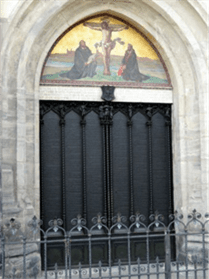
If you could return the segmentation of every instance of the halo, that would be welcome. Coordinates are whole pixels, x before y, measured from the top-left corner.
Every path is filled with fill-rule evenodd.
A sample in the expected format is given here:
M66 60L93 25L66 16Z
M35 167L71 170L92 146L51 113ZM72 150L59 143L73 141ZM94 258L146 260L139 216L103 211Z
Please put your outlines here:
M109 23L110 22L110 18L107 16L101 18L101 22L105 22Z

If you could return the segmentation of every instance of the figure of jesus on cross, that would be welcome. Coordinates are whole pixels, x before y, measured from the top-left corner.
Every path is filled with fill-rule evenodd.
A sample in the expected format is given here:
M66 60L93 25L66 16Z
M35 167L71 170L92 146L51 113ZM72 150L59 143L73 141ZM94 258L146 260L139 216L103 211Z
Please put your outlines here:
M109 20L107 17L103 18L101 23L87 22L86 21L83 25L93 30L100 31L102 32L102 40L98 45L97 43L97 47L100 46L102 47L103 56L104 70L103 74L106 75L111 75L110 68L110 55L111 51L115 48L116 44L116 42L120 43L121 45L126 44L120 39L122 38L117 38L113 40L111 40L112 32L119 32L125 29L129 29L127 25L113 24L109 24Z

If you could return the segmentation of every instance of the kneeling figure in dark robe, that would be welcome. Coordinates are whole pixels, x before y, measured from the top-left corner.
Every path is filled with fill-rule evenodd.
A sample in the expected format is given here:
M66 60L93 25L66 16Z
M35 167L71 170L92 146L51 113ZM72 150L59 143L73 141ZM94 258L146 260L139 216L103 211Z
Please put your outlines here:
M96 75L96 71L97 63L95 60L96 60L96 55L92 55L92 54L91 50L87 47L85 41L81 40L79 44L79 47L76 49L74 59L74 64L70 71L62 74L60 74L60 76L65 78L72 79L79 79L87 77L91 77L91 78Z
M122 75L123 79L133 81L141 82L145 80L149 79L149 77L140 73L138 66L136 53L135 52L132 45L130 44L129 43L123 59L122 62Z

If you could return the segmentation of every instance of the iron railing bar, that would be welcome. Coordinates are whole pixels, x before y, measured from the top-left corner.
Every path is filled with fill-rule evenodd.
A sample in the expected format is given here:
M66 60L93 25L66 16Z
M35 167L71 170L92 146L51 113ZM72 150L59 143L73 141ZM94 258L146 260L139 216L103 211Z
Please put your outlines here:
M88 242L89 240L89 238L86 238L82 239L71 239L71 242ZM97 238L92 238L91 241L95 241L108 240L108 237L101 237ZM64 239L60 240L51 240L46 242L48 243L52 243L57 242L55 243L62 242L64 241ZM130 240L131 239L146 238L146 236L130 236ZM118 240L123 239L124 241L124 237L122 236L118 237L111 237L111 240ZM150 236L154 238L160 236L158 235L152 235L154 236ZM41 243L43 243L42 241Z
M170 236L176 236L174 237L181 236L185 236L200 235L200 233L187 233L189 234L184 233L180 234L178 233L176 234L170 234ZM130 235L130 239L145 238L146 238L146 234L142 235L136 234L138 235ZM27 241L27 244L34 244L32 243L39 244L43 244L46 242L43 240L39 240L41 241L35 240L37 241ZM95 238L92 237L92 241L108 240L108 238L106 235L105 237L101 237ZM151 234L150 233L149 238L160 237L165 237L165 235L163 234ZM82 239L71 239L72 242L77 242L82 241L80 242L87 241L88 243L88 238L84 238ZM51 240L50 241L48 238L47 243L62 242L64 241L64 237L63 239ZM20 244L20 241L15 241L11 242L5 242L6 245L11 245ZM124 239L124 236L112 236L111 239L115 240L120 239ZM199 243L198 241L195 243Z
M111 232L109 233L108 242L108 257L109 271L109 278L112 278L112 272L111 267L112 269L111 260L111 238L112 240L111 236Z
M131 272L131 254L130 239L130 235L129 231L127 236L128 240L128 268L129 276L128 274L129 279L131 278L131 274L130 276Z
M156 269L157 275L157 279L159 279L159 258L157 256L156 261Z
M177 279L179 279L179 262L176 263L177 269ZM171 272L172 274L172 271Z
M170 236L183 236L188 235L186 236L198 235L202 235L202 233L196 233L198 232L194 233L196 232L192 233L170 233ZM209 235L209 231L208 233L204 233L207 234Z
M44 265L45 279L47 279L47 237L45 234L44 239Z
M26 237L23 237L23 278L26 279Z
M170 236L174 236L197 235L202 235L202 233L172 233L174 234L170 233L169 232ZM146 233L144 234L130 235L130 238L146 238ZM31 240L27 241L27 244L38 243L44 243L44 241L42 240L38 240L30 241ZM163 237L165 236L164 232L163 234L149 234L149 237ZM5 244L10 245L21 243L21 241L15 241L11 242L5 242ZM95 240L99 239L99 240L107 238L106 239L107 241L108 237L103 238L97 238L95 235ZM117 237L112 236L111 238L123 237L124 240L124 234L123 232L123 236L115 236ZM208 234L209 236L209 231L208 233L204 233L205 235ZM73 239L71 240L75 240L77 239ZM50 241L49 239L47 242ZM72 234L71 237L73 237ZM94 235L91 236L94 237ZM63 238L64 240L64 235ZM84 236L85 238L85 235ZM93 238L92 239L93 241Z
M67 275L68 261L68 245L69 241L68 243L68 237L65 236L65 241L64 239L65 243L65 279L67 279Z
M149 273L150 275L165 274L165 270L163 271L155 272L151 272ZM186 270L174 270L170 272L172 273L170 274L177 273L175 274L186 272ZM131 277L134 276L136 277L138 275L143 276L141 275L145 275L149 274L144 272L139 274L135 273L137 274L133 273L130 273ZM187 269L188 272L193 272L196 270L194 269ZM128 277L128 275L127 274L123 274L123 276L121 273L121 277ZM202 269L198 268L196 268L197 273L198 272L202 271ZM119 277L119 273L116 275L112 275L112 279L114 277ZM103 276L100 278L110 278L109 275L107 276ZM119 266L112 266L112 268L116 268ZM142 267L147 265L145 264L141 264ZM134 264L130 266L135 266L135 264ZM205 269L208 270L208 268ZM121 267L122 268L123 264ZM123 265L126 266L128 265ZM86 269L85 267L84 269ZM73 268L72 270L74 270ZM60 271L62 271L61 269Z
M95 241L107 240L110 238L106 237L99 237L97 238L93 238L90 240ZM113 236L112 235L111 240L118 240L123 239L124 241L124 236ZM146 238L146 235L142 235L142 236L139 235L135 236L131 236L130 234L130 239L145 238ZM86 239L73 239L70 241L75 242L81 242L85 241L88 242L88 238L84 238ZM151 237L155 238L156 237L163 237L166 235L159 235L155 234L157 235L149 235L149 239Z
M99 262L99 278L103 278L102 273L102 264L100 260Z
M91 279L92 275L91 273L92 265L92 252L91 247L92 249L91 244L91 235L89 238L89 243L88 241L89 245L89 279Z
M142 278L141 277L141 271L140 262L140 258L137 258L137 262L138 272L138 279Z
M172 270L171 273L178 273L178 272L180 273L188 271L189 272L195 271L195 269L192 269L188 268L190 269L185 270L187 269L183 270L184 269L177 271L179 270ZM148 274L153 275L157 275L157 272L151 272ZM197 273L198 271L202 271L204 269L200 268L196 268ZM163 271L159 271L159 274L165 274L165 270ZM137 276L137 272L136 274L134 273L130 273L132 277L133 276ZM113 265L112 268L113 269L118 267L118 265ZM143 263L145 264L141 264L142 268L144 266L147 266L147 264ZM134 263L130 265L132 266L130 267L133 267L137 264ZM121 276L127 276L125 277L129 276L126 274L122 275L121 273ZM92 264L92 268L96 268L97 266L95 265L94 267ZM127 266L127 264L123 264L125 265L121 265L121 267L123 266ZM143 272L143 273L139 274L142 275L147 274ZM112 275L112 277L115 276L119 277L117 276L119 275ZM76 268L72 268L74 269L70 269L72 270L76 270ZM205 268L205 270L209 270L209 268ZM156 263L150 263L150 265L154 264ZM84 269L87 269L85 266ZM108 277L109 279L109 274ZM62 271L61 269L60 271ZM103 279L103 276L102 277Z
M55 265L55 272L54 270L55 275L55 279L58 279L58 275L57 277L58 273L58 266L56 262Z
M69 256L68 260L69 262L69 278L71 279L71 239L69 239L69 247L68 248L69 252Z
M146 234L141 235L139 234L135 235L130 235L130 238L146 238ZM149 234L149 237L165 237L165 234ZM124 233L123 236L112 236L111 239L123 238L124 240ZM168 234L171 236L184 236L185 234ZM108 237L103 238L100 239L99 237L97 238L94 239L94 240L101 239L99 240L104 239L106 238L107 241ZM186 234L188 235L200 235L196 233L191 233L193 234ZM93 241L93 237L92 239Z
M167 233L166 232L164 240L165 242L165 265L166 279L171 279L171 267L170 265L171 261L171 257L170 252L171 254L170 239L170 235L171 234Z
M146 254L147 268L148 272L147 277L149 279L150 277L150 272L149 257L150 259L149 250L149 233L147 233L146 236Z
M79 239L71 239L71 242L84 242L82 241L88 242L89 240L89 238L85 237L87 238ZM146 235L130 235L130 239L145 238L146 238ZM91 241L95 241L108 240L108 237L100 237L94 238L92 237ZM196 235L200 235L196 233L185 234L185 233L183 234L170 234L170 236L175 236ZM165 237L165 235L163 234L151 234L150 233L149 238L161 237ZM46 242L43 240L39 241L28 241L27 244L33 244L31 243L39 244L43 244ZM47 243L64 242L64 237L63 239L51 240L47 240ZM111 239L114 240L124 239L124 236L112 236ZM12 245L19 244L22 242L18 241L16 241L12 242L4 243L7 245Z
M122 278L121 275L121 260L119 258L118 263L118 267L119 279Z
M205 268L205 264L206 258L205 260L206 255L205 246L205 232L203 228L202 235L203 249L203 253L202 251L203 255L203 268ZM204 269L203 271L203 277L205 278L206 277L206 273Z
M138 276L141 276L139 278L142 276L146 276L147 275L151 276L155 275L159 276L164 274L165 276L165 271L157 271L155 272L144 272L136 274L132 273L128 274L130 275L130 278ZM171 271L171 274L177 274L177 278L179 277L179 273L185 273L186 271L189 272L194 272L194 271L198 272L203 270L198 268L197 269L193 269L181 270ZM128 275L126 274L121 274L118 272L119 273L115 275L111 275L111 278L121 278L126 277L126 279ZM79 264L79 278L81 279L82 277L82 266L80 262ZM107 276L101 276L97 278L99 278L109 279L110 278L108 274ZM144 266L146 266L142 264L142 268ZM118 266L112 266L113 268ZM5 278L3 275L2 278ZM202 277L204 278L206 279L206 277ZM205 269L208 270L208 268ZM62 271L61 269L60 271ZM46 276L45 278L47 278ZM98 277L94 277L96 278ZM196 276L195 278L197 278Z
M2 278L4 278L5 272L5 242L4 235L1 239L1 243L2 253Z
M185 236L185 248L186 254L185 252L186 256L186 264L185 262L186 266L186 279L188 279L188 270L187 272L188 266L188 257L187 244L187 233Z
M170 272L173 273L182 273L185 272L183 273L188 272L192 272L193 271L194 273L195 269L186 269L184 270L174 270ZM199 272L197 271L201 271L204 269L201 269L197 268L196 271ZM205 268L205 270L209 270L208 268ZM205 278L206 279L206 277L202 277Z
M82 266L80 261L79 263L79 279L83 278L82 277Z
M194 262L194 269L195 279L197 279L197 263Z
M105 278L104 279L119 278L119 275L112 275L111 278L108 276L103 277L102 275L101 279ZM125 275L121 275L120 279L121 278L125 278L123 277L127 278L127 274ZM132 277L136 277L135 273L134 275L133 273L131 276L132 279ZM145 275L146 277L147 273L143 273L140 275ZM151 273L151 275L155 275L157 274ZM98 277L93 277L96 278L100 278Z
M154 276L152 275L156 275L158 274L156 273L157 272L153 272L147 273L148 272L144 272L140 274L140 276L149 275ZM117 275L112 275L111 278L108 276L103 276L101 277L102 279L105 278L103 279L108 278L108 279L115 278L119 278L119 277L118 273ZM121 274L121 276L120 274L121 278L126 277L127 279L128 275L126 274ZM135 277L137 276L137 272L136 274L133 274L132 272L131 277ZM164 272L160 272L158 273L160 275L162 275L166 273ZM97 278L99 277L94 277Z

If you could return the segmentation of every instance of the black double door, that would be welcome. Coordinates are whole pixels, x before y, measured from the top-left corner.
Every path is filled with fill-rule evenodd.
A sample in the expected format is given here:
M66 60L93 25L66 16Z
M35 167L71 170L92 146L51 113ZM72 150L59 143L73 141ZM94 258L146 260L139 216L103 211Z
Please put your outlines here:
M47 229L49 221L55 218L63 219L63 226L68 232L72 227L71 220L79 214L86 220L89 228L93 225L92 220L99 212L107 218L107 226L111 227L113 218L118 212L127 217L126 225L129 225L129 217L137 212L145 215L146 219L145 223L149 225L149 215L157 211L164 215L166 223L171 212L172 214L172 180L171 157L171 106L166 104L149 104L104 102L65 102L41 101L40 106L40 149L41 173L41 215L44 222L43 227ZM88 262L85 258L85 247L75 247L74 252L79 262ZM63 256L58 252L59 248L52 245L50 254L60 255L60 263ZM102 256L105 262L106 247L97 254ZM157 239L153 247L153 259L155 255L155 247L160 247ZM113 259L117 260L117 242ZM138 255L133 255L134 260ZM136 254L142 252L136 250Z

